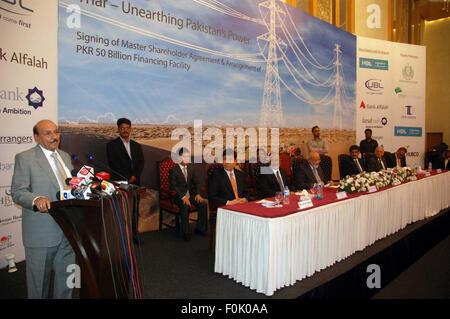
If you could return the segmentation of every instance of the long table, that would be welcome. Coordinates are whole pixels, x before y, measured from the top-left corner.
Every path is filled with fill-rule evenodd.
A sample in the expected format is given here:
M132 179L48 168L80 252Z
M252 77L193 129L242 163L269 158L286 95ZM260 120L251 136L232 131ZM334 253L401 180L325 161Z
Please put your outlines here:
M255 202L230 206L219 207L217 214L215 256L215 272L220 273L260 293L270 296L278 289L291 285L331 265L372 244L377 240L399 231L411 223L434 216L440 211L450 206L450 170L439 173L433 171L429 177L418 175L418 180L404 183L400 185L387 187L374 193L367 193L350 194L347 199L336 200L336 189L325 188L323 200L313 200L314 208L300 210L297 203L300 196L291 195L290 204L281 208L267 208Z

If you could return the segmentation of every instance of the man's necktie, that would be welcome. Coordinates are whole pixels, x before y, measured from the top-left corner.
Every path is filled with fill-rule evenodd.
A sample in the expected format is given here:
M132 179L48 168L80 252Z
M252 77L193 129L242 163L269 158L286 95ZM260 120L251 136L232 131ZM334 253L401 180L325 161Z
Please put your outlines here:
M279 170L277 170L276 173L276 177L278 181L280 188L281 191L284 191L284 185L282 179L280 175Z
M384 168L385 170L385 167L383 162L379 157L378 160L383 170Z
M361 166L360 165L359 161L357 160L359 159L354 159L355 163L356 164L358 169L360 173L363 171Z
M236 199L240 197L238 197L237 186L236 182L235 177L232 169L230 172L230 179L232 186L235 196Z
M66 179L68 178L66 173L58 157L57 152L56 154L55 152L51 154L52 159L53 158L55 165L57 169L58 181L60 185L60 188L66 190L70 189L70 186L65 184Z
M319 174L318 173L318 172L315 166L313 166L313 169L314 175L316 179L317 183L321 183L322 182Z
M187 173L187 166L183 166L183 174L185 178L187 184L187 179L188 181L187 176L188 178ZM187 200L188 199L190 198L189 189L188 189L185 196L186 196ZM189 188L189 185L188 186Z
M401 164L401 160L399 157L397 160L398 164L397 162L398 167L399 167L403 166Z

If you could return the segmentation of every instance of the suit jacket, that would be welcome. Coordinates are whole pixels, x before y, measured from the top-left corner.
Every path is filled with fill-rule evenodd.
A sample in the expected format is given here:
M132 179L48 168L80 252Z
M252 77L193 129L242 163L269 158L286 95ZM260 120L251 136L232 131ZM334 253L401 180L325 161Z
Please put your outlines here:
M377 172L383 169L382 165L379 162L377 157L370 157L368 160L367 164L367 168L368 172ZM386 168L390 167L388 166L385 158L384 157L380 157L383 162Z
M201 183L199 178L195 172L195 165L191 163L187 165L187 182L182 171L179 165L173 166L169 172L169 177L170 189L176 192L175 196L177 200L181 200L185 196L187 191L189 190L190 198L194 199L195 195L200 194Z
M140 183L140 176L142 172L144 165L144 159L141 145L138 143L130 139L130 150L132 159L131 160L122 141L120 137L107 143L107 155L108 163L111 169L117 172L122 175L128 179L132 176L136 177L134 184L139 185ZM122 177L112 172L111 177L112 180L122 180Z
M208 198L211 203L215 206L222 206L226 205L227 201L235 200L235 195L228 175L223 168L218 168L211 177L209 181L208 190ZM234 169L234 173L237 185L237 189L239 198L247 198L248 190L247 188L246 175L244 172Z
M397 167L397 160L396 153L392 153L389 157L386 158L386 161L388 165L388 167L392 168ZM406 156L404 156L401 160L401 167L406 167Z
M56 197L56 193L60 190L57 179L44 153L38 144L36 146L15 156L15 165L11 188L12 197L14 202L22 207L22 234L24 247L50 247L59 245L64 235L58 224L55 221L49 213L34 212L32 203L35 198L40 196L47 197L52 201L60 200ZM73 170L70 155L59 149L57 151L69 170Z
M292 186L294 190L311 189L314 183L318 183L311 168L309 162L305 161L300 163L298 168L295 170L293 178ZM319 175L324 184L327 184L328 182L320 166L317 169Z
M268 167L272 172L272 174L259 174L257 186L259 197L264 198L270 197L274 197L276 192L282 191L275 175L270 167ZM286 171L280 167L279 169L282 180L284 185L290 187L288 177Z
M355 175L360 173L358 168L354 160L350 157L351 158L345 158L342 163L342 177L344 177L348 175ZM362 159L358 158L358 161L363 171L367 170Z

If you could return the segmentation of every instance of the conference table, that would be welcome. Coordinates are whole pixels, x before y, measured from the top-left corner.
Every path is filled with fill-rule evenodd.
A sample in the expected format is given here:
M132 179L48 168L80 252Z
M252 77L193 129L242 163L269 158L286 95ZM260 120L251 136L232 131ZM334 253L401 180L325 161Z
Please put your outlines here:
M291 194L290 203L279 207L265 207L256 201L247 203L220 207L217 212L215 256L215 272L220 273L260 293L270 296L278 289L291 285L324 269L383 238L402 229L411 223L434 216L440 211L450 206L450 171L439 172L435 170L426 175L418 173L417 180L406 182L396 186L385 187L375 192L348 194L346 199L336 199L337 188L324 188L324 199L312 199L314 207L300 209L298 203L300 196Z

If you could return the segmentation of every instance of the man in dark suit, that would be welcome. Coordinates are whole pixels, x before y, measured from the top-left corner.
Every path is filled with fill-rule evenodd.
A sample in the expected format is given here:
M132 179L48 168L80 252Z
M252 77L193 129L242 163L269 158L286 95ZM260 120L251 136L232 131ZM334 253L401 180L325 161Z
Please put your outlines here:
M360 148L356 145L352 145L349 150L351 158L344 158L343 162L342 163L342 177L344 177L348 175L356 175L366 170L365 167L364 162L360 157L359 159L360 152Z
M299 166L295 170L293 178L292 187L296 190L310 189L316 184L320 184L324 185L328 183L328 181L319 165L320 163L320 157L319 153L315 152L311 152L307 161L302 161Z
M123 177L127 178L128 183L133 184L140 185L140 178L144 165L144 159L141 145L133 140L130 139L132 129L131 125L131 121L125 118L120 118L117 122L119 137L107 143L107 155L108 163L111 169L114 170L111 175L111 180L123 180ZM116 175L116 172L123 176Z
M387 158L387 161L388 167L392 168L397 167L406 167L406 155L407 151L406 148L402 147L400 147L396 152Z
M450 170L450 150L445 150L442 154L441 160L440 167L437 168L439 168L447 170Z
M223 206L248 202L247 197L248 193L245 173L235 168L237 164L237 153L232 150L225 150L223 153L223 169L218 168L210 179L208 193L208 199L213 206Z
M140 176L144 166L144 159L142 149L140 144L130 139L132 129L131 126L131 121L125 118L120 118L117 122L118 132L120 136L118 138L107 143L107 158L109 166L113 171L111 174L111 180L123 180L124 177L128 179L128 183L139 185L140 183ZM133 210L132 223L133 240L137 245L143 242L138 238L138 232L137 227L138 223L137 218L138 218L137 211ZM137 198L137 207L139 207L139 198Z
M286 172L283 168L279 167L279 158L271 157L271 161L270 166L264 166L260 168L257 186L259 198L275 197L276 192L283 192L285 186L290 186L288 177Z
M367 161L367 170L370 172L377 172L381 170L387 169L388 167L387 163L383 155L384 155L384 150L382 146L378 146L375 150L375 157L370 157Z
M53 297L58 299L63 298L67 299L72 298L72 289L67 286L67 266L75 263L75 255L72 248L60 227L48 213L52 201L60 200L56 196L56 192L69 188L64 181L71 176L72 165L70 155L59 149L60 137L57 127L51 120L41 120L33 127L34 139L38 145L15 156L15 165L11 188L11 194L14 202L22 207L22 234L26 260L26 275L28 298L35 299L48 298L52 268L55 272L53 291ZM34 205L38 211L33 211Z
M206 201L200 194L201 184L200 179L196 172L194 164L190 162L190 155L188 150L182 147L178 152L179 160L179 164L172 168L169 173L169 177L170 189L176 192L174 198L175 204L179 207L181 215L181 226L182 236L185 241L189 241L189 211L191 206L195 206L198 211L197 225L195 229L195 233L204 236L206 235L207 223L207 206Z

